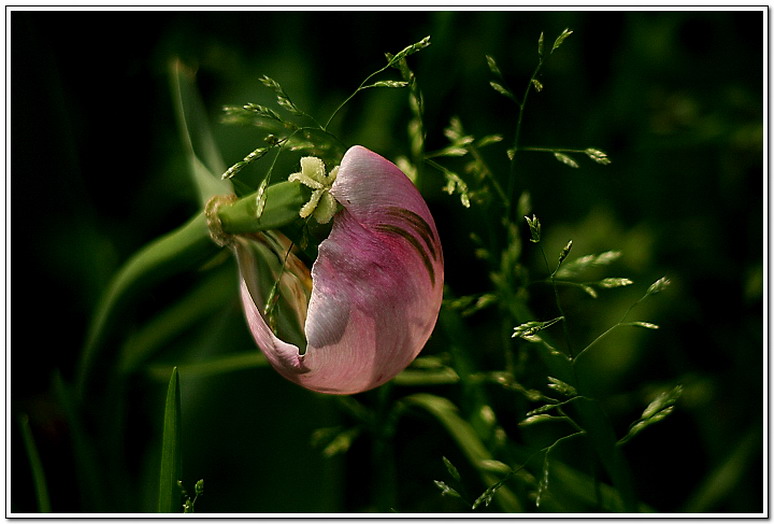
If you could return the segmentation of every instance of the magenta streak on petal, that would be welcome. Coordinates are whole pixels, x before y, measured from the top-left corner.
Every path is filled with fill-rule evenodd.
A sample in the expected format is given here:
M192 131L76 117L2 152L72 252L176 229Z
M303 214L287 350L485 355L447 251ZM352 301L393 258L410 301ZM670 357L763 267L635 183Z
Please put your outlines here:
M272 332L261 313L262 302L256 302L250 291L259 289L251 251L237 248L242 278L242 298L247 320L254 338L274 368L288 379L314 391L336 394L353 394L377 387L401 372L419 353L430 336L437 319L443 292L443 258L437 230L425 202L411 181L391 162L358 145L349 149L342 160L337 178L330 191L343 208L334 216L331 234L319 246L317 259L312 268L312 288L304 329L308 346L302 355L297 346L282 341Z

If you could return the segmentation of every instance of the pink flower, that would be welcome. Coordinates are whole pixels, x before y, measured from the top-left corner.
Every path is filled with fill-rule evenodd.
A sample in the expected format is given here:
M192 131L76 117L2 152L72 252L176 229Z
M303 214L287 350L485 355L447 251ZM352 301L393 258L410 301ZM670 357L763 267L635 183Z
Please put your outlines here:
M416 358L433 331L442 301L444 271L442 249L434 221L423 199L411 181L391 162L361 146L354 146L348 150L336 172L332 170L329 189L315 186L315 200L325 201L327 190L341 207L333 216L333 226L328 238L321 242L311 272L292 254L287 255L290 241L278 234L261 234L237 241L236 250L240 268L242 302L251 333L272 366L286 378L310 390L335 394L352 394L375 388L396 376ZM266 292L278 279L284 316L272 309L276 294ZM324 169L314 177L324 178Z

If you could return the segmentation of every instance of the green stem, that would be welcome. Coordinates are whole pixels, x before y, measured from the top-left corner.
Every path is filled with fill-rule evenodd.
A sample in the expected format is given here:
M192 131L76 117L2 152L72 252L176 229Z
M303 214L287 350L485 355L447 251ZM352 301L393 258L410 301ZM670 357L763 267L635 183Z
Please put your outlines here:
M515 198L515 185L516 153L520 150L519 146L524 113L525 108L528 96L535 80L544 63L544 59L541 57L530 78L521 100L518 104L518 114L512 150L513 154L511 161L511 166L508 184L508 193L509 198L508 202L510 207Z
M570 360L574 359L572 345L567 324L567 317L564 312L560 299L557 286L555 280L555 276L561 264L561 260L560 262L550 275L549 280L554 294L555 302L558 312L562 320L562 327L567 349L567 354ZM542 244L540 244L540 249L547 271L551 271L545 251ZM575 375L576 381L577 383L577 378Z
M257 193L242 198L230 204L221 204L217 210L217 215L220 221L223 232L227 234L237 234L276 229L289 224L299 218L299 210L308 198L300 183L284 181L267 187L264 195L266 204L262 213L258 217L257 208Z
M334 118L346 104L360 92L372 78L379 74L388 69L394 64L391 60L389 63L380 69L366 77L361 83L356 90L345 99L334 111L326 122L324 126L322 126L322 130L327 132L328 127Z
M498 195L503 201L507 209L509 205L508 197L502 187L493 174L484 160L477 148L469 145L468 150L474 158L477 163L483 168L483 173L484 177L488 178Z
M51 506L48 493L47 484L43 467L31 429L28 415L22 414L19 418L19 424L22 434L22 438L30 463L35 489L36 498L39 511L45 513L51 512Z
M619 321L615 324L599 335L587 345L577 354L573 360L573 367L574 367L579 357L586 353L593 346L608 335L614 330L618 328L626 325L625 321L632 309L640 303L645 297L643 296L627 308L627 309Z
M521 151L542 152L548 152L552 153L556 152L571 153L586 153L586 149L568 148L558 148L536 147L524 147L520 148Z

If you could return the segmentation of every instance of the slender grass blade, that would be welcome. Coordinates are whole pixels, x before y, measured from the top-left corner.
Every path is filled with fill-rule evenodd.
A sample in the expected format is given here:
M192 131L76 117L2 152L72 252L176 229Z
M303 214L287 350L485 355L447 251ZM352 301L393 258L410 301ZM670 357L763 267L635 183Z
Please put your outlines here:
M164 513L175 512L181 508L180 502L181 492L177 482L181 479L182 467L181 440L181 402L178 371L175 367L172 372L167 392L165 403L159 483L159 496L158 511Z

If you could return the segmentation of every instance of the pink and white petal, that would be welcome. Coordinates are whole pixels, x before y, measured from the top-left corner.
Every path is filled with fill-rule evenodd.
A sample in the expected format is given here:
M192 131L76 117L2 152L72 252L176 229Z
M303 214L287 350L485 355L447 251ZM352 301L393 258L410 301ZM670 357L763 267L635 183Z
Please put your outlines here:
M377 387L401 372L420 352L433 330L441 304L443 289L443 258L437 230L426 204L413 184L394 164L362 147L354 146L343 158L331 192L344 208L335 216L333 228L328 238L320 244L317 259L312 269L313 286L305 329L308 347L302 359L307 372L296 376L297 383L312 390L329 393L351 394Z
M258 234L254 237L245 237L237 238L233 246L239 267L240 281L240 296L249 329L256 343L272 366L281 374L291 380L300 373L307 371L300 354L299 346L282 340L275 335L263 315L264 301L275 276L266 260L277 255L266 247L264 234ZM301 288L304 287L303 278L297 279L290 275L290 292L285 294L293 301L307 300L298 296L305 294ZM298 309L296 313L306 313ZM302 323L304 318L299 319Z
M244 309L253 337L274 368L288 379L314 391L336 394L354 394L379 386L405 369L423 348L436 323L443 293L443 255L435 224L423 199L413 184L394 164L362 147L356 145L345 154L330 192L344 208L335 215L330 236L321 243L311 274L312 286L304 328L306 348L302 355L297 346L282 340L272 331L262 313L266 273L249 244L237 243L236 251L242 277L241 292Z

